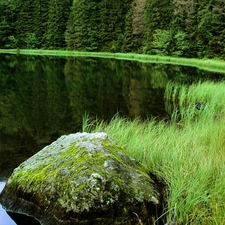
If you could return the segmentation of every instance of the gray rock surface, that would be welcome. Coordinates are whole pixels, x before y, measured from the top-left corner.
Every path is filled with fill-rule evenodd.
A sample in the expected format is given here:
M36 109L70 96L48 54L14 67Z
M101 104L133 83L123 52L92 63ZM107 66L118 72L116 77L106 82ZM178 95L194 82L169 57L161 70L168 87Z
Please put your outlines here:
M149 175L147 168L139 163L135 160L128 157L121 148L108 138L106 133L75 133L77 134L64 135L50 145L44 148L36 154L24 162L17 168L13 172L0 196L0 202L6 210L35 217L42 224L47 225L66 224L64 225L75 224L113 225L122 224L140 224L140 220L143 224L152 224L158 215L160 208L160 194L157 185Z

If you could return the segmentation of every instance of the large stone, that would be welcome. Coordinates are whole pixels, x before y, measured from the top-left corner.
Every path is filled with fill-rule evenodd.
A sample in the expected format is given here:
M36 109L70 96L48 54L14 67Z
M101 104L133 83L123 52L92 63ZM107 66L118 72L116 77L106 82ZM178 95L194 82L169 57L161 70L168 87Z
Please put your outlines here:
M0 201L5 209L10 212L18 213L28 215L36 218L40 223L45 225L72 224L114 225L119 224L152 224L160 212L160 194L156 182L149 176L149 172L146 167L142 165L135 160L128 157L119 146L109 139L105 133L77 133L61 137L50 145L45 147L39 152L24 162L17 168L13 172L0 196Z

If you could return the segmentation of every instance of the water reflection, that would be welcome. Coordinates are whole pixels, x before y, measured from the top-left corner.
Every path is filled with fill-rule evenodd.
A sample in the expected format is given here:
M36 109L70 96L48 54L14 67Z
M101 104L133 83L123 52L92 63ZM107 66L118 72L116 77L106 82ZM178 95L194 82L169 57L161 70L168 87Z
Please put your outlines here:
M81 129L82 117L86 112L93 116L109 120L118 112L122 115L130 117L135 117L139 116L143 118L159 116L164 117L165 113L163 95L164 89L169 77L164 67L154 66L141 63L106 59L68 58L44 57L4 55L0 55L0 138L3 140L9 136L17 139L17 145L21 148L33 142L39 145L49 143L60 135L67 133L75 132Z
M10 137L17 138L17 144L22 148L28 144L38 143L39 145L48 143L55 139L62 134L74 132L80 130L82 122L82 117L85 112L103 119L110 120L118 111L122 116L135 117L140 116L141 118L156 117L165 118L166 114L164 106L164 92L166 84L171 80L178 82L192 82L196 79L209 78L206 76L216 76L211 73L198 70L194 68L166 65L160 65L108 59L82 58L67 58L26 56L0 55L0 138L4 140Z
M210 73L194 68L177 66L154 64L150 64L109 59L44 57L32 56L0 55L0 180L7 180L15 167L48 144L63 134L74 133L81 130L82 120L82 116L87 113L92 116L104 119L109 121L118 111L121 116L134 118L139 117L143 119L151 117L166 118L167 116L164 105L164 91L167 83L172 80L175 82L190 83L200 79L222 79L224 75ZM5 225L14 224L1 208L0 215L0 225ZM2 188L5 183L0 183Z

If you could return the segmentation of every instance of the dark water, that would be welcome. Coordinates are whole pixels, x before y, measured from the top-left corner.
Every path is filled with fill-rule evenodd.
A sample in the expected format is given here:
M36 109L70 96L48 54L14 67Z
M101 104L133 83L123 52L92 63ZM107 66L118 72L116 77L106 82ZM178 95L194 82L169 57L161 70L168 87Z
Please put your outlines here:
M85 113L106 120L110 120L116 113L131 118L139 117L145 119L152 117L163 118L167 118L167 113L164 106L164 91L167 83L170 81L181 83L191 83L199 80L212 79L223 79L224 75L212 73L190 67L140 63L136 62L115 60L111 59L46 57L28 56L0 55L0 192L3 187L4 183L10 175L13 169L22 162L53 141L63 134L74 133L81 130L82 118ZM8 225L15 224L7 215L0 205L0 225Z

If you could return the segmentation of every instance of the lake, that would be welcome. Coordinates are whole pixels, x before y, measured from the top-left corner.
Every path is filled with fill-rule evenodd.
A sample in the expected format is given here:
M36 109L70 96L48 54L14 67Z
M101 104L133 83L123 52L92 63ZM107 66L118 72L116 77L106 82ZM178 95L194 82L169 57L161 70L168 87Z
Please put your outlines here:
M173 82L189 84L202 80L223 80L225 75L216 73L209 72L192 67L187 67L174 65L139 63L141 62L126 61L110 59L75 57L58 57L15 55L0 55L0 193L3 188L7 180L14 168L48 144L55 140L62 135L81 131L82 123L82 119L85 114L95 118L103 119L108 122L115 114L125 117L134 118L138 117L143 120L153 117L157 119L168 119L169 116L165 109L164 102L164 93L167 83L173 81ZM15 224L10 218L0 205L0 225L10 225Z

